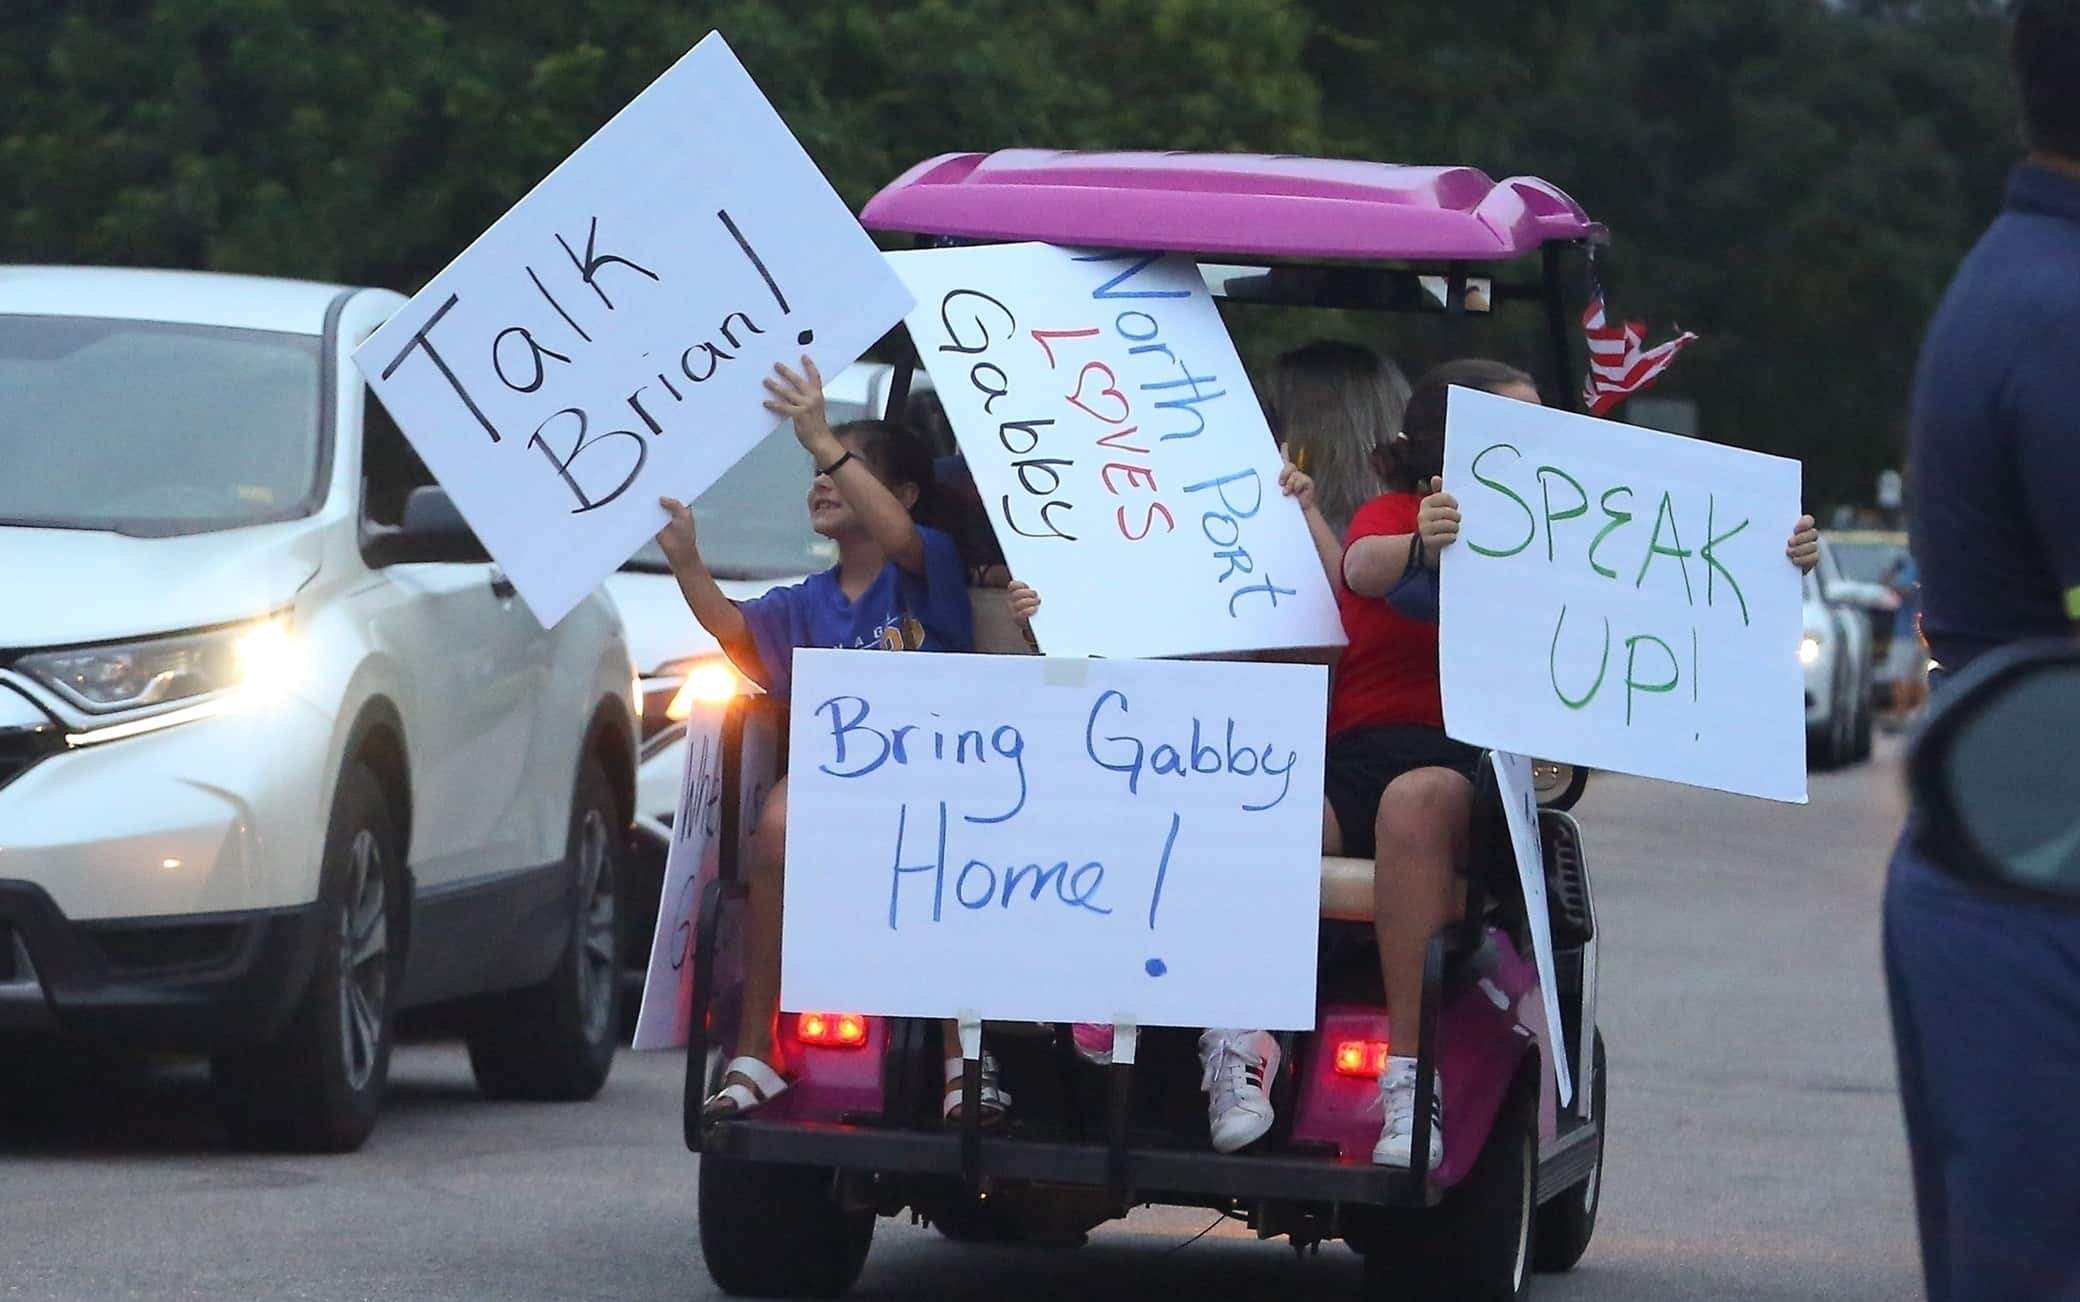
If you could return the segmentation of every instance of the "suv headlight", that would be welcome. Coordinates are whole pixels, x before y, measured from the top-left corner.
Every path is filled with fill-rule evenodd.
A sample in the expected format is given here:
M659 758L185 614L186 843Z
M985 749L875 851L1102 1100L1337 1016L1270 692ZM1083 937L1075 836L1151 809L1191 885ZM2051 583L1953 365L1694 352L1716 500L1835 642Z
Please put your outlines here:
M301 657L286 616L277 616L205 632L45 652L21 658L15 666L80 709L99 715L145 711L238 692L243 696L268 698L282 694L297 681Z
M1802 637L1798 650L1798 658L1801 665L1810 666L1816 663L1821 656L1822 642L1820 635L1813 632L1806 632Z

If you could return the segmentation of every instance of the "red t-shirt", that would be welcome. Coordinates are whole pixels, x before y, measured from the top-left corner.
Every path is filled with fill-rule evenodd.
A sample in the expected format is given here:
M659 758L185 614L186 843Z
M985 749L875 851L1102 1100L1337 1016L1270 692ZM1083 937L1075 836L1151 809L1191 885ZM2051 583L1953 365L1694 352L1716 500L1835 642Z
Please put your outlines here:
M1353 728L1398 725L1443 729L1436 624L1406 618L1379 598L1367 598L1339 588L1339 608L1348 643L1336 671L1328 715L1328 733L1332 737ZM1416 493L1391 492L1368 501L1354 515L1345 540L1345 550L1362 537L1414 534L1420 497Z

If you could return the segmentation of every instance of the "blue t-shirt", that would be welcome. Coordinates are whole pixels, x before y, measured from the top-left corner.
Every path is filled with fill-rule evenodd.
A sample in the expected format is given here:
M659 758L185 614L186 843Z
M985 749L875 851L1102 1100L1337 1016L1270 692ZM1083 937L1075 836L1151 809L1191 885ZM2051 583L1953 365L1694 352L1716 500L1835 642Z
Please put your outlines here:
M2005 210L1964 260L1931 324L1919 361L1909 425L1908 503L1911 541L1921 583L1922 624L1933 658L1946 670L1957 670L1986 650L2023 638L2066 634L2080 617L2080 180L2025 163L2012 173Z
M792 652L797 647L968 652L973 649L972 615L959 551L948 534L920 526L925 552L924 574L911 574L889 561L855 602L846 599L835 567L792 586L777 588L740 605L759 653L762 687L784 699L791 689Z

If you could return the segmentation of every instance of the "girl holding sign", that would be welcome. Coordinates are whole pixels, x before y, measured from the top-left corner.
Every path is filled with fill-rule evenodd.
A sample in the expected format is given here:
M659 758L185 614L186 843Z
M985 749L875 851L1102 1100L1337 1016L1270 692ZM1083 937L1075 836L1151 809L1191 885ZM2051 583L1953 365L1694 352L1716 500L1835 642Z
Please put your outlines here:
M800 375L782 364L766 382L769 410L792 419L795 434L817 468L806 498L811 527L837 545L838 562L831 570L740 604L725 596L700 556L692 513L676 499L659 499L671 519L657 537L692 612L741 672L777 697L789 694L793 650L803 647L961 652L973 649L972 616L962 555L937 509L931 452L918 436L901 426L873 419L828 425L819 371L805 355ZM746 857L750 901L744 939L745 984L738 1055L727 1063L721 1088L703 1106L708 1118L749 1112L788 1088L775 1030L778 1008L787 785L783 777L767 798ZM984 1121L1001 1120L1009 1102L985 1053ZM948 1117L958 1108L960 1064L956 1031L947 1029ZM1027 618L1038 608L1038 595L1020 585L1011 594L1014 613Z
M1463 872L1479 750L1445 735L1442 711L1434 601L1407 600L1410 589L1434 590L1440 554L1459 537L1460 507L1442 483L1448 390L1455 385L1534 403L1541 401L1531 377L1500 362L1472 359L1445 363L1423 376L1414 388L1399 435L1375 450L1374 459L1390 490L1359 508L1351 523L1341 565L1339 601L1348 642L1332 689L1325 771L1324 852L1374 858L1375 927L1395 1049L1378 1081L1386 1120L1372 1160L1406 1168L1411 1159L1424 954L1429 938L1464 912ZM1787 545L1787 559L1804 571L1817 563L1818 535L1810 516L1799 519ZM1442 1159L1442 1083L1436 1089L1428 1156L1433 1169Z

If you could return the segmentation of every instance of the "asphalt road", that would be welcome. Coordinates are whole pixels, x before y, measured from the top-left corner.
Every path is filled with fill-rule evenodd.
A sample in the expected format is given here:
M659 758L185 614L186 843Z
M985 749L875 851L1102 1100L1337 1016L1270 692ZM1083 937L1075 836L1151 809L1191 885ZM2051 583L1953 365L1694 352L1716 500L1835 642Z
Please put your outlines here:
M1814 779L1812 804L1802 810L1623 779L1599 779L1581 808L1604 927L1603 1021L1610 1041L1612 1130L1598 1237L1574 1275L1539 1280L1539 1298L1669 1302L1675 1299L1902 1299L1917 1296L1910 1204L1878 965L1877 901L1884 859L1901 811L1896 748L1882 747L1876 765ZM692 1236L695 1164L678 1139L679 1059L624 1053L604 1096L589 1106L507 1106L478 1100L460 1047L432 1043L398 1054L389 1109L366 1151L343 1158L267 1158L226 1151L209 1115L199 1071L171 1064L142 1072L0 1060L0 1078L41 1084L0 1113L0 1298L649 1299L714 1297ZM951 1245L906 1223L882 1222L858 1297L1085 1299L1336 1297L1356 1291L1358 1258L1334 1244L1305 1259L1225 1222L1197 1241L1209 1214L1149 1211L1096 1233L1086 1248L1053 1252Z

